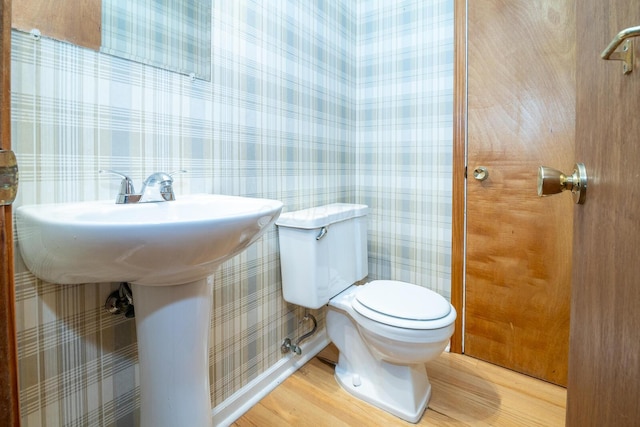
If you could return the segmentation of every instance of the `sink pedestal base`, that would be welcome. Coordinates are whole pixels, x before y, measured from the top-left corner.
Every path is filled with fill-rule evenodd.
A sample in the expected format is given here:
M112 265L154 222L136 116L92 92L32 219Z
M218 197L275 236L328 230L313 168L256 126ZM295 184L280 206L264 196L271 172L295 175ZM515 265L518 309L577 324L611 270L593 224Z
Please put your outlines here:
M141 427L174 427L179 426L202 427L212 427L212 419L208 359L213 277L176 286L147 286L131 284L134 300L140 375L141 405Z

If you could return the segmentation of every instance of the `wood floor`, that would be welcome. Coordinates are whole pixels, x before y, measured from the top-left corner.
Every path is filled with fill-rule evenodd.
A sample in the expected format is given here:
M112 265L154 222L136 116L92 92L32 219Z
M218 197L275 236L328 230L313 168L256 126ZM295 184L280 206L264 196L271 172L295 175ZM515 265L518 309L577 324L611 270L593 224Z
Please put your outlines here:
M432 385L432 397L427 410L417 426L563 426L565 418L566 389L519 374L463 355L443 353L439 358L427 364L427 369ZM355 398L340 388L333 376L333 366L314 357L234 423L235 427L258 426L314 426L408 426L412 425ZM337 361L337 350L331 345L318 355L325 359Z

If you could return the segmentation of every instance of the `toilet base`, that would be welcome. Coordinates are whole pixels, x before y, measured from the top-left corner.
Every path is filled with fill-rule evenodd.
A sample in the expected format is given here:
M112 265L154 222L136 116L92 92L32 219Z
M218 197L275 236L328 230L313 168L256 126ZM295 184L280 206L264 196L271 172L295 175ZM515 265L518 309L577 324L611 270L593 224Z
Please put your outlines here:
M335 369L335 378L342 388L358 398L411 423L418 423L427 407L431 394L431 387L424 364L404 365L397 365L381 361L366 364L366 368L359 372L354 372L345 367L350 364L346 361L341 365L340 360Z

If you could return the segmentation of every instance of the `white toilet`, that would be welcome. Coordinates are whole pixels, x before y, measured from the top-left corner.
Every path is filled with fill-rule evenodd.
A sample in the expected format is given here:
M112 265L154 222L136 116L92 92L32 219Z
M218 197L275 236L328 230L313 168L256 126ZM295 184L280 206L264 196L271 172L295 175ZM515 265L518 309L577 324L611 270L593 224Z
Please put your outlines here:
M314 310L328 303L326 323L327 333L340 352L339 360L335 370L335 378L343 388L355 396L412 423L419 421L429 401L431 390L424 363L436 357L445 349L454 330L456 311L442 296L423 287L408 283L389 280L377 280L358 286L353 284L368 276L367 245L367 205L338 203L281 214L277 221L279 236L284 300Z

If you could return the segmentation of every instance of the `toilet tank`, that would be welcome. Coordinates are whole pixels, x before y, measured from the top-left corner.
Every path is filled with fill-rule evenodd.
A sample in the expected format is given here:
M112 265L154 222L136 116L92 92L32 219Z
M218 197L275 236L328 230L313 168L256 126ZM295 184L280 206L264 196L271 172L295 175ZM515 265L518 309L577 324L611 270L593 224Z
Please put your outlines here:
M302 210L283 213L276 222L278 229L283 287L283 297L287 302L313 309L318 308L328 303L331 298L354 283L366 277L368 273L367 244L367 217L368 209L367 205L336 203Z

